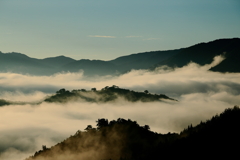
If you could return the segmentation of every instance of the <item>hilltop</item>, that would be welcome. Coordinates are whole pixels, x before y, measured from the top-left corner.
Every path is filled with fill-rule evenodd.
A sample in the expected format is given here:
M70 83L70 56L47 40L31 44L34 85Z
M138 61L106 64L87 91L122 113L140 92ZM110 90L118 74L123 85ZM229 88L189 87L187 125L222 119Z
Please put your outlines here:
M114 85L110 87L108 85L100 90L95 89L97 88L92 88L91 90L81 89L69 91L63 88L59 90L54 94L48 96L43 100L42 101L27 103L29 102L19 102L9 101L2 99L0 99L0 106L13 105L20 105L29 104L36 105L40 104L44 102L51 103L57 103L78 102L85 102L104 103L113 102L120 99L126 101L131 102L135 102L139 101L144 102L159 102L174 101L178 101L174 99L167 96L163 94L151 94L148 90L142 91L144 92L139 92L127 89L120 88Z
M148 125L141 126L135 121L120 118L116 120L109 121L103 118L97 120L96 128L95 128L88 124L84 131L78 131L73 135L61 142L50 148L44 145L42 150L38 151L32 156L25 160L42 160L65 159L72 160L76 159L83 160L109 159L134 160L159 159L176 159L174 158L183 159L192 159L193 157L204 158L212 158L217 159L226 156L231 159L238 155L238 145L240 141L240 136L239 138L240 131L238 127L240 123L240 110L238 106L236 106L231 109L227 109L219 115L214 116L210 119L195 126L190 125L181 132L179 133L174 133L162 134L151 131Z
M143 102L152 102L157 101L159 102L164 100L177 101L163 94L153 94L149 93L146 89L144 92L138 92L127 89L120 88L114 85L110 87L106 86L100 90L95 89L97 88L92 88L92 89L88 91L84 89L76 90L69 91L64 89L61 89L58 91L53 95L49 97L44 100L46 102L60 102L62 103L70 101L78 101L80 100L88 102L109 102L114 101L120 98L124 99L125 101L134 102L140 101Z

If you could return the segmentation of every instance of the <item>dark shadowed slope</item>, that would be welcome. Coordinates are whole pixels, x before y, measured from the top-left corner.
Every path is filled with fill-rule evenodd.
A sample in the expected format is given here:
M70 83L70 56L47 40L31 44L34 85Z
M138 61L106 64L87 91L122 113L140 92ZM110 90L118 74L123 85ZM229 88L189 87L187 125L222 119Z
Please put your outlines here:
M189 153L196 156L200 159L220 159L225 156L228 159L234 159L238 156L239 150L240 136L240 128L239 130L240 122L240 107L236 106L231 109L227 109L222 113L213 117L205 122L201 122L198 126L193 127L189 124L188 128L181 132L179 140L175 141L168 152L174 151L177 155L171 155L172 158L183 157L188 157Z
M46 65L48 65L52 67L57 68L61 67L69 63L72 63L77 61L73 59L68 57L62 56L58 56L56 57L51 57L40 60L40 61Z
M238 156L240 139L239 135L240 133L239 127L240 123L240 108L236 106L231 109L227 109L219 115L212 117L212 119L205 122L202 122L198 125L194 127L190 125L179 134L175 133L161 134L150 131L150 127L147 125L141 126L135 121L129 119L127 120L121 118L109 122L107 119L102 118L97 120L97 128L93 128L91 125L87 125L85 131L77 131L75 135L71 136L62 142L50 148L43 146L43 150L38 151L31 157L26 160L50 160L61 159L76 160L74 159L83 160L99 160L103 159L126 160L174 159L220 159L225 156L228 159L234 159Z
M232 39L221 39L213 41L206 43L202 43L183 49L177 54L169 58L168 59L157 64L155 67L165 65L172 67L181 67L189 63L190 62L194 62L199 64L202 65L211 63L214 57L218 55L222 55L225 54L226 58L226 60L225 60L217 66L211 70L223 72L229 71L229 72L233 71L240 72L240 65L239 61L240 53L240 39L238 38L234 38Z
M211 70L215 71L224 72L240 72L240 65L239 61L240 55L240 38L235 38L231 39L221 39L206 43L202 43L186 48L164 51L156 51L134 54L117 58L111 61L93 60L82 59L77 61L68 57L62 56L40 59L31 58L23 54L17 53L9 53L5 54L0 51L0 72L9 72L26 74L41 75L50 75L61 72L77 72L84 69L84 75L91 76L100 75L98 76L107 75L117 75L128 72L133 69L154 69L157 67L165 65L172 67L181 67L188 64L190 62L194 62L202 65L211 63L213 59L216 55L224 54L226 58L223 62L211 69Z
M240 39L233 39L229 45L225 48L226 51L225 55L226 59L218 65L214 67L211 69L212 71L229 72L240 72Z
M145 52L143 53L133 54L125 56L120 57L113 60L109 61L119 67L119 70L122 72L128 71L132 69L147 69L160 62L175 55L181 51L181 49L177 49L179 50L160 51Z

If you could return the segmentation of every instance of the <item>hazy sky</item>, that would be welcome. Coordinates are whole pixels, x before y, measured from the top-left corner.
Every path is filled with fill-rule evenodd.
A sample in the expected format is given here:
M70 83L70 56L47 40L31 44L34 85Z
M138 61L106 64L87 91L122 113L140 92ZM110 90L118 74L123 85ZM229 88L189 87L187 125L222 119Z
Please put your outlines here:
M206 42L221 38L227 38L240 37L240 0L139 0L49 0L0 0L0 51L5 52L10 52L14 51L26 54L31 57L42 58L61 55L65 55L77 59L98 59L109 60L124 55L148 51L158 50L177 49L183 47L187 47L200 42Z

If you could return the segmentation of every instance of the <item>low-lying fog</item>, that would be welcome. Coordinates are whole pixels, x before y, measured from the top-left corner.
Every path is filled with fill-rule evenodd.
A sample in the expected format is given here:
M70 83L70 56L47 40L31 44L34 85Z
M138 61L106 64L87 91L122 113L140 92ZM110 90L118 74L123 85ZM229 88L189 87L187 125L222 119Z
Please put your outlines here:
M39 76L25 75L10 73L0 73L0 99L15 101L34 102L43 100L45 96L49 95L62 88L69 90L78 89L87 89L96 88L99 90L107 86L115 85L120 87L137 91L142 91L147 90L152 93L164 94L179 101L180 102L155 102L147 103L139 102L133 103L127 102L120 98L114 102L108 103L71 102L66 104L47 103L43 103L39 105L12 105L0 107L0 159L9 160L17 160L26 158L41 149L42 145L46 145L50 147L72 135L78 130L84 130L87 125L95 126L97 118L106 118L110 120L121 118L129 119L137 121L141 125L149 125L152 131L161 133L174 132L179 132L191 124L195 125L221 112L226 108L232 107L240 104L240 73L221 73L208 71L208 69L222 61L224 58L219 56L215 58L212 64L202 66L192 63L181 68L177 68L173 70L166 67L159 68L152 72L145 70L134 70L118 77L95 77L90 79L86 78L82 72L76 73L63 73L50 76Z

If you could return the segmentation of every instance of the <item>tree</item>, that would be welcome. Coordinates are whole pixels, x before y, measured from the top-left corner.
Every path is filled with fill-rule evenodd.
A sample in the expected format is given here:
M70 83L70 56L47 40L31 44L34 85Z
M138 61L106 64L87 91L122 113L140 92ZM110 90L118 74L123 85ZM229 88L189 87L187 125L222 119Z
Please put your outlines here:
M143 128L147 130L151 130L150 129L149 125L144 125Z
M109 86L105 86L107 87L102 88L102 90L106 90L110 87Z
M150 92L147 90L145 90L144 93L147 94Z
M93 129L92 126L93 125L88 125L84 130L88 131L89 130Z
M76 93L74 94L78 93L78 90L72 90L71 93Z
M91 90L95 92L96 90L96 88L92 88Z
M95 122L97 122L97 129L101 129L100 128L108 126L108 119L107 119L101 118L103 119L99 119Z
M43 152L45 150L47 150L47 149L46 145L42 145Z
M116 88L120 88L118 86L114 85L111 87Z
M55 93L59 94L62 94L66 92L67 91L63 88L61 89Z

